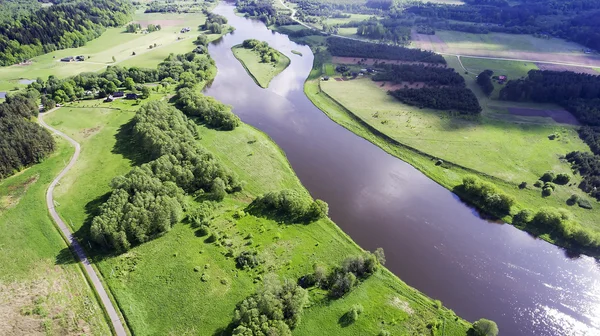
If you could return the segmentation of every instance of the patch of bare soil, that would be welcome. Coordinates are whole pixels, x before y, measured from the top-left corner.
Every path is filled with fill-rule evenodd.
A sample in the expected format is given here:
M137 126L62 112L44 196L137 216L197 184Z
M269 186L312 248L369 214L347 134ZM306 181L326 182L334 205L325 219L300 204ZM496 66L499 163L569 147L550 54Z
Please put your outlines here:
M36 280L7 283L0 282L0 335L12 336L29 335L79 335L90 332L89 327L84 321L77 319L74 313L68 306L71 298L67 289L67 280L60 276L56 277L51 276L57 272L62 273L59 266L52 266L56 269L48 271L45 277Z
M560 71L572 71L572 72L588 74L595 75L600 75L597 71L591 68L560 65L551 64L543 63L535 63L537 67L541 70Z
M448 48L446 43L442 39L435 35L431 35L421 34L417 33L414 29L411 32L411 38L416 48L426 50L441 52L446 52Z
M102 127L98 126L97 127L86 129L84 129L80 132L84 138L87 138L94 134L98 132L101 128Z
M555 122L560 123L574 125L580 125L576 118L572 114L567 111L563 110L544 110L524 108L509 108L508 110L511 114L520 116L535 117L545 117L552 118Z
M390 305L403 311L410 315L411 315L415 312L413 310L407 302L403 300L398 297L393 297L390 301Z
M366 58L342 57L334 56L332 58L332 62L338 64L359 64L364 65L385 64L398 64L398 65L402 64L419 65L429 66L446 67L442 64L436 64L421 62L411 62L396 60L379 59L371 58Z
M20 184L12 185L7 188L8 194L0 196L0 213L16 206L19 202L22 197L29 188L32 185L39 179L39 175L36 174Z

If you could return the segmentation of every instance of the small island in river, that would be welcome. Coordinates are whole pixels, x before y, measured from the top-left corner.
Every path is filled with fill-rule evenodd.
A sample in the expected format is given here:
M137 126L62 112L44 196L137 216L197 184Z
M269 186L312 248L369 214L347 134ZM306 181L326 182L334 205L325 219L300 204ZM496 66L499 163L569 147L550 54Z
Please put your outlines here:
M267 88L271 80L289 66L290 62L289 58L277 50L269 46L268 43L259 41L255 39L249 39L240 44L232 47L233 54L242 64L246 70L258 85L263 88Z

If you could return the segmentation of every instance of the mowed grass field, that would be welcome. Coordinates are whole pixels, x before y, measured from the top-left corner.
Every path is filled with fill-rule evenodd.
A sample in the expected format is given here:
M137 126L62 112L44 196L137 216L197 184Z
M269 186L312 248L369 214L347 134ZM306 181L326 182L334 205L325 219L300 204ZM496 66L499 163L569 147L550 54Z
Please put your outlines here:
M305 89L309 97L334 120L413 165L443 185L450 189L461 183L463 175L474 174L469 169L495 177L490 180L515 197L521 208L538 209L543 206L567 208L582 225L600 231L596 219L600 214L596 201L588 197L576 187L581 177L575 176L571 185L558 187L553 196L542 198L540 189L533 187L533 183L547 170L572 174L569 164L559 158L572 151L589 151L588 147L579 138L573 126L556 123L551 118L514 116L509 113L510 107L557 110L561 108L554 105L540 105L499 101L494 98L501 86L497 84L496 92L489 98L485 96L475 82L476 74L485 69L491 69L496 73L518 78L533 68L534 64L512 61L492 61L460 57L468 73L463 70L456 57L447 56L448 64L462 74L468 85L477 96L484 110L480 119L453 117L445 112L417 108L402 104L388 94L376 83L367 78L347 81L334 81L308 82ZM350 116L349 112L369 125L400 143L446 161L460 165L468 169L441 169L436 167L434 162L408 149L393 145L378 137ZM573 193L586 198L595 205L593 210L567 206L566 201ZM522 182L527 182L530 187L521 191L517 186ZM556 140L548 140L551 133L560 135Z
M0 91L6 91L25 85L19 84L19 79L35 79L39 77L45 79L51 75L63 78L76 75L82 72L99 71L110 65L149 67L154 67L170 53L188 52L194 48L193 43L199 32L196 27L204 22L206 18L202 13L184 14L136 13L134 21L141 22L144 27L149 23L162 24L162 30L147 34L137 33L126 33L124 27L114 28L109 28L98 38L89 42L83 47L60 50L33 58L31 65L15 65L7 67L0 67ZM87 58L82 62L59 62L62 57L82 55ZM180 30L184 27L192 27L192 32L181 34ZM155 48L150 49L149 46L156 44ZM114 57L117 62L112 62ZM211 36L213 40L217 36Z
M289 58L280 52L279 52L279 61L275 64L262 62L258 53L250 49L247 49L239 45L232 47L232 51L234 55L242 64L248 73L260 87L265 88L269 86L270 81L287 68L291 62Z
M70 334L107 335L111 333L101 308L72 254L51 219L46 208L45 193L49 184L69 160L74 151L66 142L57 138L57 150L42 163L38 164L0 182L0 274L0 335L63 335Z
M236 304L255 291L268 272L293 281L310 272L315 262L332 267L349 255L360 253L360 249L333 223L327 219L305 225L283 224L249 215L235 219L234 213L245 208L258 194L287 188L306 193L280 149L264 134L247 125L242 125L233 131L217 131L200 126L201 144L237 173L246 184L242 192L228 197L217 206L211 229L227 239L225 245L209 244L186 223L176 224L171 231L159 238L134 248L122 255L97 258L96 262L124 314L133 333L138 335L169 334L186 335L190 334L205 335L219 334L231 321ZM448 310L436 307L434 302L406 285L383 268L341 300L331 301L324 299L324 293L318 290L310 292L310 305L306 308L299 327L293 332L298 335L374 335L385 329L396 335L429 334L428 323L445 320L445 335L464 335L469 325ZM126 173L134 162L129 154L121 154L119 142L127 138L117 131L132 117L131 107L123 106L123 111L91 108L61 108L47 121L79 140L83 148L80 161L61 186L58 212L65 218L74 219L68 222L85 237L89 212L108 189L106 184L116 175ZM246 249L256 249L265 262L263 274L237 269L233 256ZM338 322L354 303L361 303L366 310L356 323L345 327ZM207 281L201 281L202 273L208 277ZM85 130L97 130L91 134Z

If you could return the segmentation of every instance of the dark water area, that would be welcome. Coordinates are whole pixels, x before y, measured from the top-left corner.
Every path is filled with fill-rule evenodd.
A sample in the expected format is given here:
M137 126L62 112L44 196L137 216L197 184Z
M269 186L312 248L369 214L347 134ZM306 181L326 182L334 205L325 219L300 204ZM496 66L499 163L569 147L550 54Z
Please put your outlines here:
M213 11L226 17L237 30L209 46L210 53L217 63L218 75L205 93L233 106L234 112L244 121L267 133L285 152L295 171L312 196L324 200L330 205L330 217L362 247L369 250L384 247L388 268L411 286L442 302L462 317L472 321L485 317L497 322L503 335L600 335L600 264L591 257L571 257L562 249L537 239L509 225L486 221L453 194L412 167L335 123L309 101L303 91L303 85L312 67L313 55L309 48L290 41L287 36L269 31L263 23L236 16L230 3L222 3ZM290 66L272 81L268 89L259 88L232 54L230 48L248 38L262 39L292 59ZM293 54L291 50L300 51L304 56Z

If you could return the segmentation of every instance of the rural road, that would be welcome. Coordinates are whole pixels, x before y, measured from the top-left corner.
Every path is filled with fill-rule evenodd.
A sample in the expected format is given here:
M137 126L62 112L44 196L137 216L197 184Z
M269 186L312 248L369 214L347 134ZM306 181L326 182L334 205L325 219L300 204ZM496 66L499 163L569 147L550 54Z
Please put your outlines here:
M97 274L86 255L84 250L78 242L71 231L59 216L55 209L53 194L54 189L61 179L75 164L80 154L81 148L80 144L65 134L49 126L43 119L44 116L57 110L59 108L55 108L45 113L40 113L38 119L39 123L45 128L69 141L75 148L75 152L68 164L51 183L46 194L46 203L52 218L60 229L63 235L67 238L70 245L78 258L81 262L94 288L98 294L105 309L110 319L117 336L128 336L118 314L100 280Z

